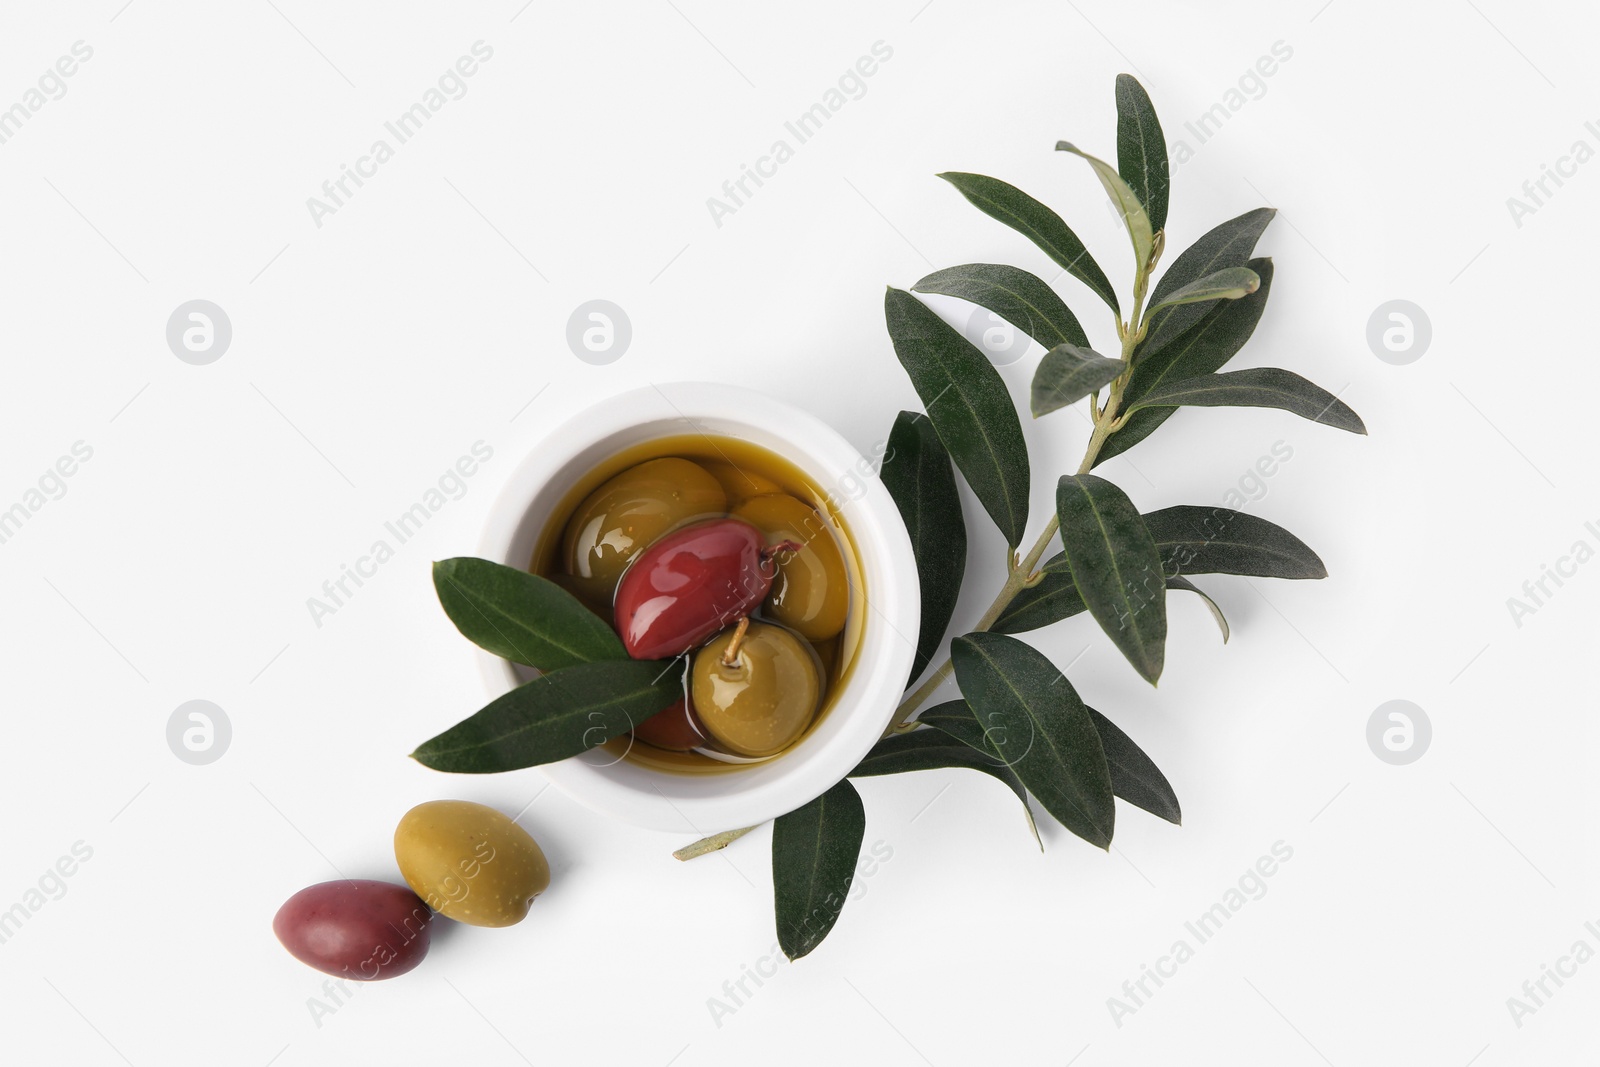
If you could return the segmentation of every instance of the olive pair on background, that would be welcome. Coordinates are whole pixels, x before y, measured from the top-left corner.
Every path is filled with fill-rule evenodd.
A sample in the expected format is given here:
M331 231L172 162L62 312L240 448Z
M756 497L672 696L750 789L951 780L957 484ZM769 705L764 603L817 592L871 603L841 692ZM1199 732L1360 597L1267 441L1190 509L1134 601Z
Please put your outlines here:
M393 978L416 968L428 951L434 913L470 925L505 928L524 919L534 898L548 886L551 877L546 859L533 837L500 811L474 802L443 800L419 804L403 816L394 834L395 857L406 886L381 881L344 879L316 884L294 894L280 908L273 921L274 933L292 956L320 971L350 980L369 981Z

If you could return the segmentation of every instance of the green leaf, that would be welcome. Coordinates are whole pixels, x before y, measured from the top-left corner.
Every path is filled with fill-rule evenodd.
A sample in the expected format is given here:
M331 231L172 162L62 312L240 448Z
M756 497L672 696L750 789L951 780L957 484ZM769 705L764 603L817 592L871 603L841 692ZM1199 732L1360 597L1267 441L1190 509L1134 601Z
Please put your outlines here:
M1208 301L1238 299L1256 291L1260 285L1260 277L1247 267L1231 267L1214 273L1189 284L1173 292L1150 310Z
M921 593L921 621L916 653L908 685L921 675L941 643L954 612L962 582L966 558L966 532L957 486L949 457L928 418L920 413L900 412L888 438L888 450L879 475L897 505L911 539Z
M1275 214L1275 209L1261 208L1244 214L1212 229L1175 259L1153 288L1150 297L1151 306L1160 305L1172 294L1198 280L1226 268L1246 266L1258 239ZM1179 337L1207 314L1215 306L1210 303L1194 303L1168 308L1150 319L1149 331L1135 354L1135 363L1152 355Z
M889 737L880 741L851 773L848 777L866 777L942 768L968 768L990 775L1003 783L1014 792L1021 802L1036 840L1042 845L1027 799L1026 789L1016 773L991 752L964 742L939 729L924 729Z
M1164 381L1211 373L1217 370L1236 354L1252 334L1264 311L1273 275L1272 260L1260 257L1249 264L1261 279L1261 287L1254 293L1237 300L1221 303L1173 343L1136 361L1124 390L1124 401L1131 403ZM1176 409L1150 408L1134 413L1124 425L1107 439L1096 461L1096 465L1127 450L1155 431Z
M1036 370L1031 389L1031 409L1034 416L1038 417L1074 403L1108 385L1129 368L1120 360L1108 358L1087 348L1069 344L1060 344L1046 353Z
M1159 550L1163 567L1168 575L1214 573L1290 579L1320 579L1328 576L1325 566L1312 549L1287 530L1259 517L1221 507L1176 506L1145 514L1144 521Z
M993 631L1012 635L1037 629L1085 612L1086 606L1072 581L1065 554L1058 554L1044 564L1042 580L1035 586L1021 590L991 626ZM1170 576L1165 579L1166 588L1193 592L1206 601L1218 623L1226 643L1230 635L1227 622L1213 600L1182 576Z
M1140 199L1111 165L1082 151L1068 141L1058 141L1055 149L1077 155L1090 164L1108 195L1122 216L1133 246L1137 268L1143 270L1150 262L1153 243L1153 230L1151 221Z
M772 861L776 924L780 948L791 961L802 957L814 950L833 928L847 899L864 837L865 817L860 796L848 780L841 780L825 793L804 806L775 820L772 839Z
M983 729L985 741L1009 765L1045 809L1072 832L1103 849L1111 845L1115 814L1109 770L1099 736L1088 711L1069 681L1041 653L1015 638L988 632L976 632L954 639L951 656L961 691Z
M497 698L474 715L420 745L411 757L431 769L462 773L495 773L555 762L590 750L672 704L683 696L682 670L673 662L621 660L569 666L541 676Z
M914 291L956 297L983 307L1025 332L1046 349L1067 343L1088 347L1089 342L1078 320L1047 283L1025 270L1001 264L968 264L944 269L928 275L911 287Z
M1062 476L1057 487L1057 509L1063 545L1071 576L1091 615L1144 678L1155 685L1162 671L1166 633L1165 588L1160 556L1144 521L1125 493L1111 482L1093 475Z
M1174 575L1165 579L1168 590L1183 590L1191 592L1198 596L1208 608L1217 624L1222 635L1223 643L1227 644L1232 634L1226 617L1214 599L1182 575Z
M569 593L548 580L514 567L469 557L459 557L433 563L433 582L442 607L460 632L479 647L514 662L547 671L588 662L627 659L627 653L612 628Z
M1101 713L1089 707L1088 712L1095 726L1104 750L1115 795L1173 824L1181 825L1181 808L1169 782L1155 764L1131 738Z
M1118 299L1103 271L1089 254L1084 244L1055 212L1027 194L1003 181L982 175L958 172L947 172L936 175L952 184L970 202L986 214L1027 236L1059 265L1084 283L1120 315Z
M1120 74L1116 81L1116 100L1118 115L1118 170L1145 208L1152 228L1157 231L1164 228L1168 211L1170 178L1165 139L1154 108L1144 88L1131 74Z
M1122 731L1096 710L1085 705L1085 709L1095 727L1105 753L1111 786L1114 795L1172 822L1180 823L1181 815L1177 800L1165 778L1146 754ZM933 726L992 759L999 758L989 734L965 701L958 700L936 706L918 717L918 721Z
M1042 580L1035 586L1021 590L1006 607L991 626L993 631L1008 634L1016 634L1034 630L1082 613L1088 610L1066 567L1066 556L1059 554L1049 562L1060 563L1060 570L1052 570L1049 563L1045 565Z
M1335 396L1299 375L1279 368L1255 368L1170 381L1150 391L1127 408L1129 412L1153 407L1204 406L1238 406L1267 407L1285 410L1317 423L1364 435L1366 430L1359 416Z
M1027 522L1030 475L1027 451L1019 420L1008 391L997 370L979 350L908 292L890 287L885 296L885 317L896 354L923 402L939 438L1013 551L1020 544Z
M957 740L968 747L992 757L992 762L1005 766L995 747L987 738L985 728L978 720L965 700L957 699L928 708L918 715L916 721L927 726L931 726Z

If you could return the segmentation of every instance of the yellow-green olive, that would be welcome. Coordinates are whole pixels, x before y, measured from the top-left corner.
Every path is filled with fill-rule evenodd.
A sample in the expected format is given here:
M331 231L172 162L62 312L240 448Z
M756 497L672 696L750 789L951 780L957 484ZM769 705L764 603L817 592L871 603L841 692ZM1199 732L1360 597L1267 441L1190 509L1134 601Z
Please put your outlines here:
M844 561L833 535L815 508L786 493L755 497L738 506L731 514L761 529L769 544L787 540L801 544L800 549L776 554L777 574L766 602L765 613L771 620L790 628L809 641L820 642L839 634L844 627L849 608L849 587Z
M524 918L535 896L549 886L550 872L546 858L533 838L511 819L496 809L468 801L441 800L420 804L406 813L395 830L394 841L396 860L404 880L431 908L448 918L471 925L491 927L511 926Z
M728 499L719 481L698 464L678 457L651 460L623 471L600 486L581 503L566 526L563 544L563 566L581 597L592 604L610 606L621 573L634 558L660 536L692 519L725 514Z
M752 469L723 461L702 461L701 465L718 480L726 494L729 508L734 507L753 497L783 492L782 486Z
M748 623L719 635L695 654L691 675L691 701L700 721L717 744L738 755L757 758L776 754L797 740L811 724L820 702L823 684L815 654L797 635L781 627L762 623Z

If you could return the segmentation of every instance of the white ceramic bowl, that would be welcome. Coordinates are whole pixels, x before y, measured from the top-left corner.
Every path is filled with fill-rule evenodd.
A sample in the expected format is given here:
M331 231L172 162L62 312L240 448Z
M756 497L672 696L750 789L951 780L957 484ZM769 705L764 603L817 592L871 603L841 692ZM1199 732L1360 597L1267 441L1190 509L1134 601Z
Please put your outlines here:
M598 751L541 768L558 787L591 809L646 828L702 835L759 823L803 806L845 776L878 740L892 717L911 667L920 613L920 593L910 542L895 503L859 452L833 429L807 412L753 390L712 383L677 383L643 388L608 399L553 430L517 467L495 501L482 538L482 557L525 568L555 509L584 477L621 451L661 437L702 434L746 440L786 458L832 496L853 539L862 569L863 626L857 661L824 720L798 744L774 759L721 773L688 774L657 771ZM479 661L491 700L527 678L525 670L483 651Z

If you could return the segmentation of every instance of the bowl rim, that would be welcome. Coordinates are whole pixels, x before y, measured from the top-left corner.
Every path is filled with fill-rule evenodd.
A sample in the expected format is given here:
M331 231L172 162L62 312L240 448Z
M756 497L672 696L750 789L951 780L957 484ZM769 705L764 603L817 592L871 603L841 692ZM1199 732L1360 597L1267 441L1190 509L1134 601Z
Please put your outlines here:
M870 462L835 429L811 413L760 391L721 383L686 381L654 384L617 394L573 415L533 443L497 491L479 538L479 554L496 562L525 568L532 551L530 542L549 520L548 513L534 515L542 501L559 500L603 458L636 444L684 433L743 437L779 453L823 487L840 487L852 471L855 488L843 499L826 488L847 523L862 568L864 615L857 661L827 717L793 749L764 764L718 774L674 774L619 760L606 765L578 756L539 768L553 784L588 809L646 829L703 835L765 822L810 802L845 777L880 739L899 703L913 663L920 612L920 590L911 543L898 508ZM489 700L496 698L530 676L525 669L478 648L476 658Z

